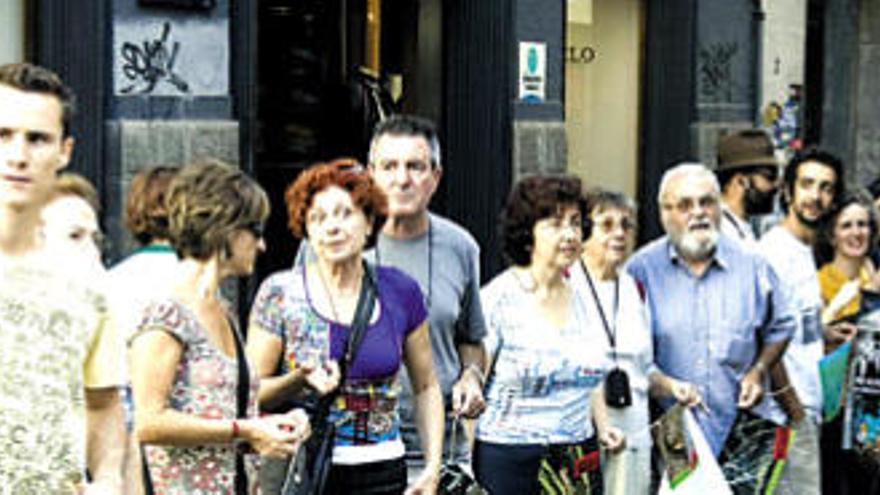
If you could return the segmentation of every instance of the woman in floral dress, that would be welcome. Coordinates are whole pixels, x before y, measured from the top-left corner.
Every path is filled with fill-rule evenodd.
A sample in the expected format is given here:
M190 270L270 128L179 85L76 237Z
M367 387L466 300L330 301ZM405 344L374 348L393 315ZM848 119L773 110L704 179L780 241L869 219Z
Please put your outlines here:
M248 446L260 454L278 457L293 454L309 432L308 420L301 411L258 418L256 400L259 380L244 357L235 317L218 294L221 281L230 276L250 275L256 255L265 248L261 229L270 209L264 191L242 172L219 162L212 161L184 167L170 185L167 201L171 242L181 261L174 280L171 297L149 304L131 341L131 371L135 402L135 432L144 449L149 475L147 482L156 494L204 495L257 493L252 455L243 453Z

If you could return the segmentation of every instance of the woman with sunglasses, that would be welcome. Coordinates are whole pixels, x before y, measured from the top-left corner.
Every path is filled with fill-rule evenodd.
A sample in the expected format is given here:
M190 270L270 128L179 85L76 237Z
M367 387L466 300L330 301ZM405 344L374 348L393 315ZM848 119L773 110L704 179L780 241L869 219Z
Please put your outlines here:
M253 456L244 454L240 444L247 444L262 455L281 456L293 454L309 433L308 420L303 412L257 418L258 378L245 359L236 317L220 294L220 284L225 278L250 275L257 254L265 249L261 228L270 210L265 192L243 172L215 160L185 166L173 179L166 196L170 242L180 260L169 297L148 304L131 342L131 377L135 401L135 432L145 451L144 458L149 476L145 482L154 493L192 495L252 493L256 480Z
M252 309L249 326L248 349L264 382L260 390L260 403L270 407L286 399L338 393L331 403L327 420L336 426L332 449L332 462L324 494L434 494L438 482L443 432L443 411L441 395L434 371L427 325L427 311L417 282L394 268L364 264L363 249L374 241L386 210L386 198L370 177L348 159L313 166L301 174L286 192L290 228L295 235L308 241L310 255L290 269L272 275L262 283ZM412 383L419 431L426 456L426 470L408 487L397 399L400 387L397 373L405 363ZM374 292L374 310L357 321L360 298L368 297L366 291ZM351 354L345 352L354 326L364 328L359 344L355 345ZM346 370L340 380L340 367Z

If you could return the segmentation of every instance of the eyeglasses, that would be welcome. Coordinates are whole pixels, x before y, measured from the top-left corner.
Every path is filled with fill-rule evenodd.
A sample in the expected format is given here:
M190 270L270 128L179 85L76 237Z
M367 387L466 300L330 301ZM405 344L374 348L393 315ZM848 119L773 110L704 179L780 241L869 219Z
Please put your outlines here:
M618 226L622 229L624 233L628 233L632 231L636 228L635 222L630 219L625 217L618 220L608 217L604 218L597 218L593 223L598 229L604 233L609 233L614 231Z
M265 232L265 224L261 222L252 222L248 224L241 228L250 232L258 239L263 239Z
M688 197L680 198L677 202L673 203L667 202L662 205L664 209L675 209L680 213L685 214L691 211L696 206L703 210L713 208L718 205L718 198L714 195L708 194L698 198Z

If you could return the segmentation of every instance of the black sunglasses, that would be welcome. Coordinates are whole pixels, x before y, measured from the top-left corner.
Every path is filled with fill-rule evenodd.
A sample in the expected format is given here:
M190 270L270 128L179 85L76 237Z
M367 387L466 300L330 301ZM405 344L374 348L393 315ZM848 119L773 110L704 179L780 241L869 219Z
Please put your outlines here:
M261 222L251 222L242 228L249 231L258 239L264 238L265 228L265 224Z

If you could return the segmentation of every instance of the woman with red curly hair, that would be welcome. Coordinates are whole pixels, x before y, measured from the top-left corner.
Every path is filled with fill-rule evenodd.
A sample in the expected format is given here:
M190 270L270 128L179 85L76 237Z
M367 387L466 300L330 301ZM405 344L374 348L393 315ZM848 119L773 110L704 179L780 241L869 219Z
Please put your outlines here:
M276 409L281 402L334 392L339 394L331 403L327 420L336 425L331 468L324 494L430 494L435 493L440 464L443 423L442 399L434 372L424 301L417 282L395 268L366 266L361 253L373 242L386 210L386 197L355 160L342 159L309 168L286 190L290 231L307 241L312 255L303 264L272 275L261 284L250 317L247 348L261 378L260 401L265 408ZM399 392L398 371L405 364L413 385L417 408L418 426L425 450L427 469L408 489L397 399ZM364 286L375 294L375 304L360 341L351 354L345 353ZM340 380L340 361L346 358L344 377Z

